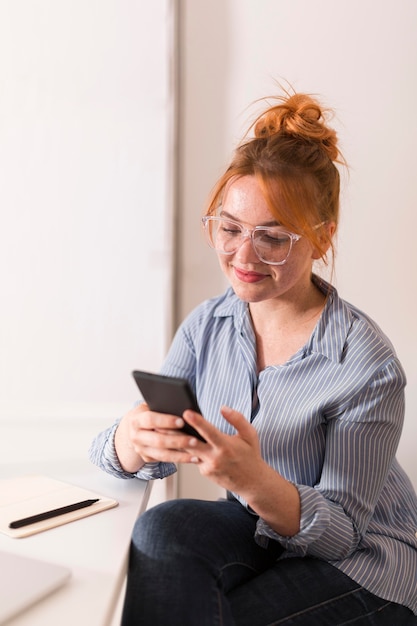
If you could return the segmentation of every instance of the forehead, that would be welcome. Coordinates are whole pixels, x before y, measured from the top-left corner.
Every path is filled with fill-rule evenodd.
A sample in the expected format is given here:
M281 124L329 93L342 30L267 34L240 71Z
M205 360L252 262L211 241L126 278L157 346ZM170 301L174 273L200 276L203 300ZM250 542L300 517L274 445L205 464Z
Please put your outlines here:
M259 183L255 177L251 176L244 177L235 179L228 184L223 196L221 209L227 216L242 222L253 225L261 225L266 224L271 225L278 224L270 210Z

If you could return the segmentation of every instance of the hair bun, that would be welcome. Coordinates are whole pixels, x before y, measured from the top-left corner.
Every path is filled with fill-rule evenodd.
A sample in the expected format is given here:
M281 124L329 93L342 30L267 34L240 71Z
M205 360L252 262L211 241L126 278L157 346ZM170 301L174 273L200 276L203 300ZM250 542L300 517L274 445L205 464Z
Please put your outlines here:
M276 96L280 103L270 107L259 116L254 124L254 133L256 138L267 138L280 133L299 137L305 140L317 142L326 152L331 160L338 160L339 154L336 132L326 124L325 115L328 111L322 108L320 104L312 97L306 94L296 93L285 97Z

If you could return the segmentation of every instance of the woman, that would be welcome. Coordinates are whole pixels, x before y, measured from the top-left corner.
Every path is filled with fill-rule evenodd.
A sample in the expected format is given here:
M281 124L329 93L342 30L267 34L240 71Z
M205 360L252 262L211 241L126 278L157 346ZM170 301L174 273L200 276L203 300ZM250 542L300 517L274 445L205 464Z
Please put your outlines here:
M162 478L174 472L177 463L197 463L201 474L226 489L227 499L214 502L176 499L153 508L138 519L133 535L123 619L124 626L140 624L187 626L288 624L302 626L348 624L416 624L417 607L417 499L410 482L394 458L403 424L405 375L389 341L369 317L340 298L334 288L313 273L313 262L327 259L338 225L339 175L335 162L342 162L335 132L328 126L319 102L305 94L286 95L267 108L254 124L254 136L238 146L232 162L215 187L203 224L210 245L216 250L220 265L231 286L224 295L204 302L191 313L178 330L162 368L163 374L187 378L195 390L202 415L189 411L180 417L151 412L145 403L138 406L93 442L90 458L102 468L121 477ZM205 438L205 443L178 430L187 421Z

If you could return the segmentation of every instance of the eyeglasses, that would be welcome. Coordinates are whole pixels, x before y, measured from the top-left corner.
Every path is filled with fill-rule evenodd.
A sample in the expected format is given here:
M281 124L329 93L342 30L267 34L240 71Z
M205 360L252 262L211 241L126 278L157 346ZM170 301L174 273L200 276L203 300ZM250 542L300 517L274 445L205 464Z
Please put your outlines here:
M251 229L247 229L239 223L232 220L213 216L204 216L202 220L206 237L209 245L221 254L230 255L234 254L240 247L246 238L250 238L253 249L260 261L272 265L282 265L286 263L292 249L293 244L301 239L301 235L294 234L283 230L280 226L269 227L257 226Z

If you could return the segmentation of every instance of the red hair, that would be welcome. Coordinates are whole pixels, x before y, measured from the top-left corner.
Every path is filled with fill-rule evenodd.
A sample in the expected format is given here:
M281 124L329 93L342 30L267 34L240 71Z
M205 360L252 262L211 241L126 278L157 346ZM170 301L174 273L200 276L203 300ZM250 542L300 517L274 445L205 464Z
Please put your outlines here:
M325 111L313 97L296 93L275 98L280 102L267 108L250 127L246 136L253 130L253 138L244 141L237 148L229 166L212 191L206 214L216 215L227 187L237 178L248 176L256 177L272 214L282 226L309 239L325 262L328 248L333 249L332 233L316 227L325 223L332 222L337 226L339 218L340 175L335 163L345 163L337 145L337 133L326 125Z

